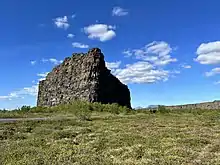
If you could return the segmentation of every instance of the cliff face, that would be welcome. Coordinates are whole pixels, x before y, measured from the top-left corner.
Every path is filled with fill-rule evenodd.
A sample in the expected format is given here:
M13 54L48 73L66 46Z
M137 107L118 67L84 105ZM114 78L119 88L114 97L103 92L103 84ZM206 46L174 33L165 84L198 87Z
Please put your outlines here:
M215 101L211 102L208 102L193 104L177 105L175 106L166 106L166 108L171 110L180 109L208 109L206 110L214 109L220 109L220 101Z
M67 103L77 99L91 102L112 103L117 103L124 106L131 108L130 101L130 92L127 86L121 83L117 78L112 75L105 65L104 57L100 49L94 48L87 53L78 54L74 54L70 57L66 58L63 63L57 66L47 75L46 80L40 81L39 88L37 106L52 106L57 105L63 103Z

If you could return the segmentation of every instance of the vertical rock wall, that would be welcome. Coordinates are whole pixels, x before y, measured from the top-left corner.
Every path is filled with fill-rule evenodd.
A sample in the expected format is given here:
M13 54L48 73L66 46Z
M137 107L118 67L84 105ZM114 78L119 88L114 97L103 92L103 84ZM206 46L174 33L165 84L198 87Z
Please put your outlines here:
M37 106L52 106L57 105L63 103L67 103L77 99L91 102L112 103L117 103L124 106L131 108L130 99L130 92L127 86L123 84L114 76L110 72L105 65L104 57L100 49L94 48L87 53L78 54L74 54L70 57L66 58L63 63L57 66L47 75L46 80L40 81L39 86L38 98L37 102Z

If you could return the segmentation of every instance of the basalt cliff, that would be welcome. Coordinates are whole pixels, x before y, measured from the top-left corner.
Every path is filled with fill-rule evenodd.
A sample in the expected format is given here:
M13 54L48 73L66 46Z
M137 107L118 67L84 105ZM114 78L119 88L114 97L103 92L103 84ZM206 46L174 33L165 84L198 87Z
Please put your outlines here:
M110 70L106 67L103 54L99 48L94 48L85 53L74 53L71 57L67 57L61 64L57 66L47 75L45 80L39 82L39 88L38 95L37 106L53 106L65 103L68 103L75 100L79 100L91 102L99 102L104 104L111 103L118 103L119 105L126 106L131 109L130 98L130 92L127 86L119 81L116 77L112 75Z

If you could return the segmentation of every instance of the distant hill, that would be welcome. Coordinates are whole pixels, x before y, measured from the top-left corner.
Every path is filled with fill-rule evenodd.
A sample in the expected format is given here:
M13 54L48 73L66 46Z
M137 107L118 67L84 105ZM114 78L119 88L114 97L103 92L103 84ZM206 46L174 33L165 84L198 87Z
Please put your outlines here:
M158 105L150 105L146 108L158 108Z

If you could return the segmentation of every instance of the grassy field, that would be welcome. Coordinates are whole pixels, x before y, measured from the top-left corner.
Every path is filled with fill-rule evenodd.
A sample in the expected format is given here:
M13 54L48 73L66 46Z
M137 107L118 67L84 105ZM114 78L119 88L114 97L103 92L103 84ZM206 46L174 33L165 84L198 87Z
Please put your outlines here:
M135 112L130 112L125 109L115 106L104 108L97 107L98 111L92 106L82 113L80 112L84 107L81 106L81 110L77 112L69 110L63 111L64 116L72 117L72 119L53 119L45 121L22 121L10 123L0 123L0 164L21 165L42 165L58 165L63 164L68 165L72 164L77 165L141 165L143 164L156 165L214 165L220 164L220 111L215 110L209 111L200 110L188 111L174 111L168 112L164 111L153 113L143 111ZM53 110L49 110L46 114L53 117L58 116L63 113ZM28 116L40 114L40 116L44 115L44 112L26 112ZM0 113L0 116L7 116ZM12 113L7 117L13 116Z

